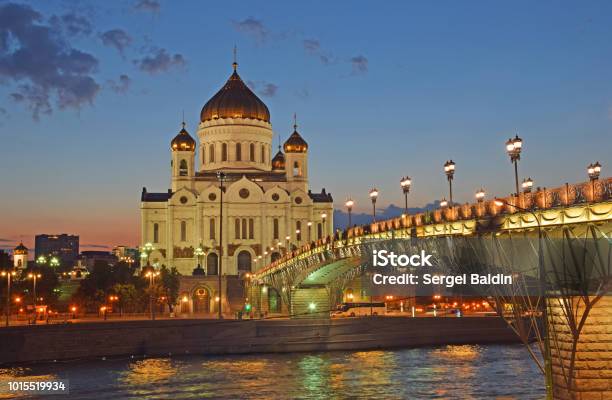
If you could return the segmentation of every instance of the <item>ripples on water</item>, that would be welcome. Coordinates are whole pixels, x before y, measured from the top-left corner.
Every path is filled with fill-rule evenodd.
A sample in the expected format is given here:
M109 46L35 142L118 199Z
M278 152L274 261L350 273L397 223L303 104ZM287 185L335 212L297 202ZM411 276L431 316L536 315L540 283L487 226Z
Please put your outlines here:
M70 380L70 399L157 399L246 398L261 399L294 398L308 399L347 398L405 399L434 398L485 399L540 399L544 397L543 378L521 345L492 345L486 346L465 345L412 349L375 351L247 355L221 357L203 356L61 363L0 370L0 382L14 378L43 380L66 379Z

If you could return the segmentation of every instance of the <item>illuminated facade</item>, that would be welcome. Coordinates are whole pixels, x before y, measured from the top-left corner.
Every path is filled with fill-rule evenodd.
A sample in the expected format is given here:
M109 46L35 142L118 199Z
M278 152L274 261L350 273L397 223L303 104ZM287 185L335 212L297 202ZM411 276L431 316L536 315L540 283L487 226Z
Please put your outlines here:
M234 71L224 86L204 106L201 112L196 141L184 126L171 142L171 188L166 192L152 193L143 188L141 199L141 243L152 243L154 249L149 256L151 264L175 266L181 274L207 277L218 276L219 256L223 254L222 275L239 276L256 270L283 254L288 247L292 249L332 234L333 230L332 196L323 189L319 194L309 191L308 170L308 145L297 130L297 124L283 147L274 155L272 146L274 135L267 106L248 88L237 73L237 64L233 63ZM220 187L217 172L225 173L223 201L223 249L220 253ZM209 288L205 285L199 288L195 286L185 294L191 299L198 290ZM198 248L204 251L198 257Z

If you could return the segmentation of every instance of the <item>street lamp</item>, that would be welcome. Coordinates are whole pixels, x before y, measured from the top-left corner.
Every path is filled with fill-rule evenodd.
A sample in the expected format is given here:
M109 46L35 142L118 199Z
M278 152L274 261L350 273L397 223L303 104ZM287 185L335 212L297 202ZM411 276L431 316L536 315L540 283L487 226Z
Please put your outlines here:
M296 241L298 244L299 245L301 241L301 231L300 229L296 229L295 234L296 232Z
M311 234L312 222L310 221L307 222L308 232L308 241L310 245L311 242Z
M15 271L2 271L0 274L2 277L6 276L7 280L7 287L6 308L6 315L5 326L9 326L10 308L10 304L11 282L11 277L15 277L16 273Z
M515 135L515 137L509 139L506 143L506 150L510 158L510 162L514 164L515 180L516 195L518 196L519 191L518 174L518 160L520 160L520 155L522 148L522 139Z
M446 208L448 206L448 202L444 197L440 202L440 207L442 208Z
M220 184L220 225L219 238L220 242L219 249L219 258L218 281L218 292L221 300L222 288L222 272L223 250L223 205L224 183L227 178L226 174L222 171L218 171L216 175L218 180ZM218 319L223 319L222 310L222 301L218 301Z
M289 235L288 234L285 238L286 242L285 248L286 247L285 255L288 255L290 243L290 239L291 239Z
M354 201L350 198L345 202L345 206L347 207L348 213L348 227L349 229L352 225L352 218L351 220L352 214L352 209L354 205Z
M46 257L44 255L40 255L36 260L36 263L39 264L45 264L47 261Z
M550 349L548 333L548 326L546 296L546 279L543 258L543 233L541 224L538 215L532 210L520 207L509 203L504 200L495 198L494 204L499 207L506 205L517 209L520 211L530 213L534 217L538 230L538 260L539 286L540 296L542 300L542 316L544 323L542 324L544 335L544 351L545 369L547 393L551 393L552 387L552 372L550 360Z
M49 265L52 267L57 267L61 264L60 263L57 257L52 257L50 260Z
M324 237L326 237L327 230L326 225L326 221L327 215L324 211L322 214L321 212L321 216L323 224Z
M403 177L400 181L400 185L404 195L405 199L405 211L406 217L408 214L408 202L407 197L410 190L411 184L411 178L407 176Z
M532 189L533 185L533 180L530 178L528 178L523 180L522 185L523 191L526 193L530 193Z
M376 188L372 188L369 193L369 197L370 196L373 208L373 222L376 222L376 208L375 206L377 198L379 194L378 190Z
M39 273L29 273L28 276L29 279L33 279L33 306L35 312L36 310L37 303L36 288L37 284L37 280L43 276ZM34 318L34 323L36 323L36 318Z
M601 170L601 164L597 161L596 163L592 164L590 164L587 168L587 173L588 173L592 188L592 198L594 202L595 200L595 183L599 178Z
M455 167L455 163L451 160L445 162L444 167L444 171L447 177L447 179L449 183L449 193L450 207L454 206L453 205L452 186L452 181L454 177Z
M202 262L201 258L205 255L205 253L203 249L201 244L194 250L194 254L196 257L198 262L197 267L197 269L203 268L201 266Z
M150 268L148 272L145 275L149 280L150 299L149 303L150 315L151 320L155 320L155 314L153 304L154 295L153 292L153 284L154 278L160 274L159 272L154 270L154 268Z
M485 191L481 188L476 192L475 196L478 202L483 202L485 197Z

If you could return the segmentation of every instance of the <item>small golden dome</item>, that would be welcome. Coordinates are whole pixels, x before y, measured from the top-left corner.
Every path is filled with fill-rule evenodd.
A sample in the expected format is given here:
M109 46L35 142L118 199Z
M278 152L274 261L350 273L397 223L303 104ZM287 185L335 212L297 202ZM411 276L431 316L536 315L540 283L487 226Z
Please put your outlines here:
M284 151L287 153L303 153L307 152L308 148L308 144L306 142L302 137L297 131L297 125L294 125L294 131L287 140L284 144Z
M27 247L24 246L23 243L20 243L14 250L14 255L26 255L28 254L28 250Z
M277 153L272 160L272 169L275 170L284 170L285 168L285 157L281 150L279 144L279 149Z
M183 121L181 130L175 138L171 142L171 149L174 151L195 151L196 143L194 139L190 135L185 128L185 124Z

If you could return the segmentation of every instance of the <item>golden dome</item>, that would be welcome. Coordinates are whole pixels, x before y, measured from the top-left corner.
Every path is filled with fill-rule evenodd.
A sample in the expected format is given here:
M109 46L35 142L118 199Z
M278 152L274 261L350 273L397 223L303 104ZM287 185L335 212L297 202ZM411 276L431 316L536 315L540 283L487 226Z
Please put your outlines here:
M28 254L28 250L27 247L24 246L22 242L14 249L14 255L26 255Z
M281 150L279 144L279 149L277 153L272 160L272 169L275 170L284 170L285 168L285 157Z
M233 63L234 71L226 83L203 107L201 113L201 122L223 118L238 118L253 119L270 122L270 114L267 107L247 86L236 72L237 64Z
M306 142L302 137L297 131L297 125L294 125L294 130L293 132L284 144L284 151L287 153L303 153L307 152L308 148L308 144Z
M171 149L174 151L195 151L196 144L195 140L191 137L185 128L185 124L183 121L181 131L177 134L171 142Z

